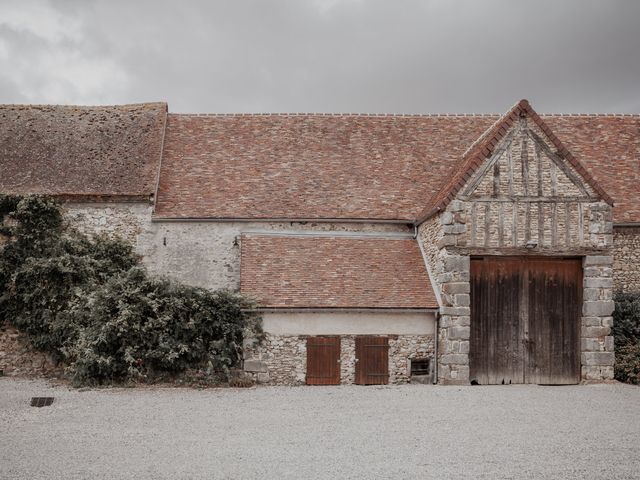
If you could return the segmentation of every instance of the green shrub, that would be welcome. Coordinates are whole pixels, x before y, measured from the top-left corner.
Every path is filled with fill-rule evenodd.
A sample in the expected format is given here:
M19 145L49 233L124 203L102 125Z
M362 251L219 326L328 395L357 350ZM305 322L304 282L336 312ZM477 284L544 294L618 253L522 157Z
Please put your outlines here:
M119 239L97 236L91 239L63 226L60 204L46 197L29 196L17 201L14 197L4 197L5 214L9 213L11 226L4 230L8 240L0 251L0 280L3 287L0 297L0 321L8 321L28 335L34 346L53 355L58 360L62 360L61 348L76 339L78 327L73 316L68 315L69 303L84 297L108 279L135 266L138 261L130 245ZM12 206L14 211L7 212Z
M151 278L140 268L133 268L123 275L114 277L73 308L73 316L79 319L79 323L87 326L81 330L79 339L69 350L69 357L77 359L73 364L77 383L107 382L146 378L160 372L177 373L194 366L205 366L211 372L227 372L240 362L243 333L252 320L245 310L248 306L242 297L228 292L210 292L203 289L174 284L164 279Z
M100 236L90 238L64 225L59 204L47 197L30 196L19 199L14 197L0 197L0 211L3 219L8 215L10 222L3 222L2 230L5 240L0 246L0 322L9 322L28 335L34 346L67 363L76 385L97 384L135 380L150 380L163 373L175 374L194 368L226 374L240 362L243 334L248 330L259 331L259 322L252 305L242 296L224 291L213 292L149 276L141 266L131 246L122 240Z
M622 382L637 384L640 384L640 341L635 342L630 342L616 347L615 378Z
M615 310L613 315L614 321L612 331L615 338L616 344L622 344L635 341L640 341L640 293L618 293L615 297Z
M612 330L614 336L616 351L615 374L615 378L620 381L630 383L640 384L640 293L617 293L614 299L616 304L614 314L614 324Z

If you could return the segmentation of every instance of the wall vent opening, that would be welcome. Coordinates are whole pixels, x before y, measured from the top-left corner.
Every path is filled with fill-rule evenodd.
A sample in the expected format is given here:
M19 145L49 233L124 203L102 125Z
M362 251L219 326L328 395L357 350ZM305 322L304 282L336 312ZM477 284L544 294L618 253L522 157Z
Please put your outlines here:
M422 376L431 374L430 365L430 358L417 358L415 359L411 359L411 376Z

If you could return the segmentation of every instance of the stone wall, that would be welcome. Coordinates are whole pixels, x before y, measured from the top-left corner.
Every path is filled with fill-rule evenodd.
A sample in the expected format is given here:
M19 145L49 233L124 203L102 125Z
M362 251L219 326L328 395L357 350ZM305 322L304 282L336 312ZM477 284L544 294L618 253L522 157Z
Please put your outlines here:
M466 231L465 203L455 199L449 205L446 212L425 222L419 227L418 240L421 244L441 300L439 329L438 334L438 381L447 384L465 384L469 382L469 373L468 358L470 334L470 261L469 256L457 251L451 251L449 247L466 247L466 241L463 235Z
M276 385L300 385L305 383L306 371L306 335L274 335L266 334L263 342L245 345L246 353L252 360L245 360L244 370L255 376L258 382ZM410 379L410 358L432 358L434 351L434 337L430 335L387 335L389 339L389 384L407 383ZM341 353L340 358L341 384L353 384L355 376L355 335L341 335Z
M240 237L243 232L268 231L287 231L412 233L406 224L294 222L206 222L172 221L152 222L152 206L144 203L67 203L65 207L65 218L84 233L98 233L117 234L133 242L137 253L141 255L144 263L151 272L171 277L190 285L214 289L225 289L238 290L240 281Z
M154 222L151 229L138 238L139 250L143 255L145 263L151 271L170 276L191 285L214 289L225 288L234 290L239 288L240 280L240 242L242 232L285 231L319 231L409 233L409 228L403 224L329 223L264 222Z
M8 326L0 327L0 370L4 376L27 376L32 377L44 376L49 377L56 376L58 377L63 375L63 368L54 364L49 356L34 349L26 338L23 337L15 328Z
M267 333L259 344L251 340L245 343L245 358L251 358L244 361L244 371L254 375L258 383L266 383L276 385L300 385L305 383L306 365L306 336L269 335Z
M613 324L612 314L614 310L613 293L613 256L586 256L583 261L583 311L581 335L581 375L583 380L590 381L612 380L614 376L614 340L611 334L611 328Z
M81 232L90 235L95 233L113 235L117 235L131 241L139 251L138 239L141 235L149 231L152 227L151 221L152 207L149 203L66 203L64 210L64 216L66 220Z
M613 233L614 237L613 267L614 277L614 290L622 292L640 292L640 226L633 227L614 227Z
M389 366L390 374L389 383L393 384L397 384L410 382L410 363L412 359L419 359L428 358L433 359L434 351L434 336L415 336L399 335L397 336L390 336L389 345Z

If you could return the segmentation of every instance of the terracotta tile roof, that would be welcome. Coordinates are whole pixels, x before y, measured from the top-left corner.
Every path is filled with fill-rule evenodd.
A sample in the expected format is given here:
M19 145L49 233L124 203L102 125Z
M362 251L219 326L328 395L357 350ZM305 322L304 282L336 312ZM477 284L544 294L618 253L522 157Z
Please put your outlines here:
M360 219L413 221L435 205L433 200L478 145L487 147L486 138L499 115L328 115L324 114L230 115L166 115L166 103L99 107L0 105L0 193L44 193L77 197L147 198L154 194L163 133L166 137L155 217L160 218L229 218ZM545 125L614 201L614 222L640 222L640 115L540 115Z
M155 217L160 218L255 218L404 220L411 222L434 207L434 198L451 180L463 161L493 140L486 141L500 115L411 115L401 116L300 114L296 115L177 115L169 114ZM640 116L602 115L540 115L543 121L572 161L581 163L593 179L615 201L614 220L618 222L640 222Z
M17 194L36 193L80 197L149 197L155 193L167 107L164 103L95 107L37 105L0 105L0 192Z
M169 114L156 210L156 217L299 218L385 219L413 221L468 146L496 120L490 116L374 116L352 115L242 115L198 116Z
M258 300L261 306L273 308L437 308L437 304L419 248L415 239L289 236L244 235L241 241L241 292L252 296Z
M543 116L545 122L556 135L560 138L567 148L588 170L607 193L614 198L614 223L633 223L640 222L640 115L564 115L562 116Z
M572 165L575 170L600 196L605 201L613 206L613 200L594 178L563 144L546 123L533 109L527 100L523 99L514 106L479 137L477 141L472 144L462 157L453 173L444 184L438 193L431 199L418 217L419 222L437 212L443 210L457 195L460 190L487 159L491 157L495 148L513 125L522 116L529 118L540 128L554 146L559 155Z

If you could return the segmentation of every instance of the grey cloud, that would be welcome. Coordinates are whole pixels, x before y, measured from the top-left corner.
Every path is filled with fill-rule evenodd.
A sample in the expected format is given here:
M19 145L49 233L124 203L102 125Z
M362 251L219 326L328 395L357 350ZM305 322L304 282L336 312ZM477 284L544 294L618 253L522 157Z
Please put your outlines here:
M382 112L421 113L502 112L519 99L526 96L540 112L640 112L640 2L625 0L602 2L589 0L541 1L486 0L424 1L263 1L150 1L69 1L41 3L43 15L50 8L79 24L81 37L43 45L5 27L0 28L0 37L9 47L9 56L0 57L3 72L22 59L46 54L60 57L75 71L92 70L86 81L82 78L67 78L63 72L53 72L50 64L22 67L31 79L26 88L15 84L20 79L0 72L0 101L8 103L29 100L43 102L119 103L166 100L173 112ZM57 86L49 93L46 86L51 82Z

